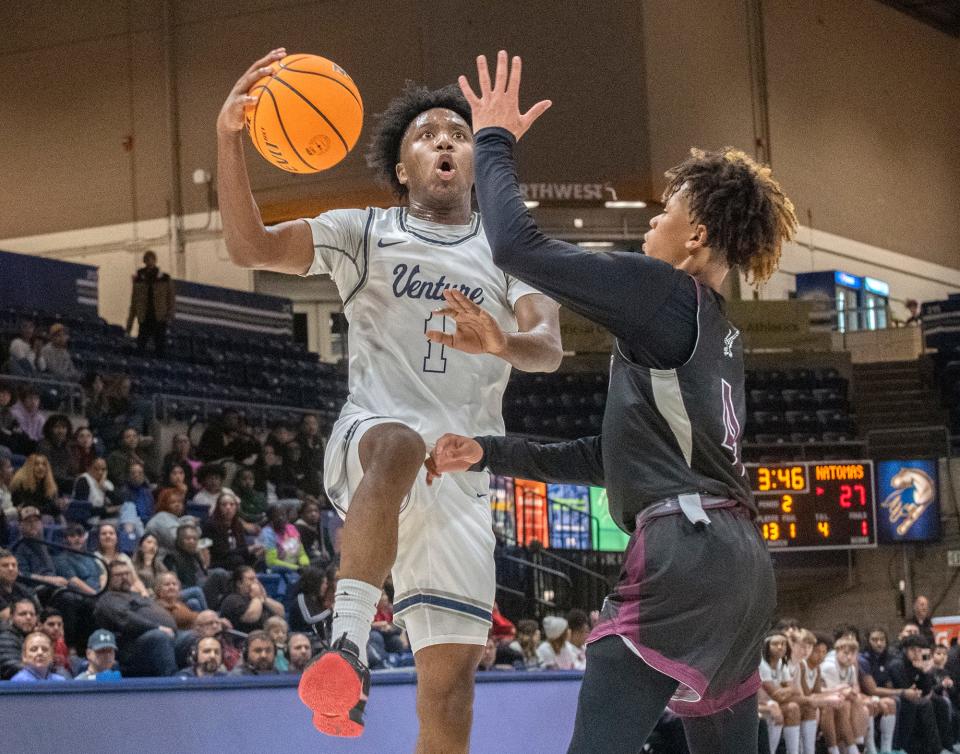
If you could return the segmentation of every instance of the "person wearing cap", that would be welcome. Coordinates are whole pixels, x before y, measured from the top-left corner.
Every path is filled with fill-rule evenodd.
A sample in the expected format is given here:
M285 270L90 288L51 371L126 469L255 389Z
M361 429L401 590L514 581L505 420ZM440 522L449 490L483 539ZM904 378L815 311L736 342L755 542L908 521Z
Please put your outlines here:
M62 551L54 557L54 564L57 575L66 578L70 586L85 594L94 595L101 589L101 570L95 558L86 553L87 534L83 526L78 523L70 523L65 530L65 542L68 549Z
M558 616L546 616L543 621L545 639L538 648L537 652L541 665L545 669L558 669L563 670L576 669L580 670L584 669L584 663L577 661L577 650L568 640L569 634L569 627L566 619Z
M53 646L49 636L39 631L33 631L24 638L21 660L22 668L10 680L14 682L64 681L65 678L52 670Z
M98 674L112 671L116 660L117 644L115 636L111 631L104 629L98 629L92 633L87 643L86 656L88 663L87 669L76 676L75 680L97 680ZM121 673L117 672L115 677L119 677Z
M54 323L48 331L50 341L41 349L41 355L46 362L48 372L57 379L72 382L78 382L82 376L73 361L67 347L69 339L69 329L61 323Z
M43 539L43 525L39 508L31 505L26 505L19 509L19 518L21 542L17 544L16 553L20 574L33 580L54 587L66 587L69 583L67 579L57 574L54 561Z

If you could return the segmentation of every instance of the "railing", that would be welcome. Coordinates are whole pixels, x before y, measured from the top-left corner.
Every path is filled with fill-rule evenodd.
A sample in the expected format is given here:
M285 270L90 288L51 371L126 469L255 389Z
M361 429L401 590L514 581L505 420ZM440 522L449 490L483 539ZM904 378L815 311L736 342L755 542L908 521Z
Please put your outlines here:
M898 445L903 447L903 452L909 455L920 454L938 458L949 456L951 451L951 436L948 427L941 425L929 425L913 427L899 427L869 430L867 434L868 457L875 457L876 445L883 445L877 441L885 436L892 436ZM911 446L920 450L911 450L910 436L916 437L917 441Z
M532 560L511 555L500 551L496 556L497 561L515 564L520 567L523 590L497 583L497 588L502 600L503 595L509 598L510 606L503 612L541 619L547 615L569 610L573 605L572 599L573 591L571 578L560 571L541 564Z
M171 404L182 403L198 407L197 418L206 421L210 415L216 415L226 408L235 408L242 412L253 425L254 419L260 418L264 426L270 423L268 418L279 413L300 415L317 413L318 409L296 407L278 404L265 404L221 399L199 398L184 395L157 393L152 396L153 418L158 421L167 421L174 408Z
M93 560L100 565L101 561L99 557L89 552L76 550L65 545L44 540L29 538L21 538L10 546L10 551L14 554L27 542L41 543L48 550L52 549L58 552L71 552ZM65 591L74 594L92 599L99 597L106 589L106 582L93 594L88 594L70 586L58 587L51 587L54 589L53 596ZM29 574L23 574L17 578L39 587L52 586L46 582L34 578Z
M32 376L1 374L0 382L15 384L25 384L35 386L42 397L48 400L57 400L61 411L76 415L83 413L86 401L82 386L77 383Z

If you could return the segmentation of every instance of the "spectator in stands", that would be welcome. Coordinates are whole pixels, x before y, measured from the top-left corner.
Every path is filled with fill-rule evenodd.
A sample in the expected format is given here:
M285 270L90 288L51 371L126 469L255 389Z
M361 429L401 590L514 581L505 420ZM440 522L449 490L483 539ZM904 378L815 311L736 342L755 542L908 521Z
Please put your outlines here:
M106 385L102 375L96 372L87 372L80 382L84 393L84 413L94 435L106 443L113 437L112 417L110 411L108 396L106 392Z
M538 646L537 651L541 666L545 669L558 669L562 670L577 669L583 669L583 665L577 667L577 653L574 647L568 641L569 629L566 619L558 616L547 616L543 621L545 640Z
M140 580L149 591L154 592L160 575L168 571L159 554L159 541L153 533L145 533L139 542L136 550L132 558L135 572Z
M63 681L67 679L52 670L52 642L46 634L35 630L27 636L23 642L21 662L23 667L10 680L14 682Z
M296 439L293 425L285 419L281 419L272 423L270 432L268 434L265 442L272 444L277 452L288 444Z
M122 499L107 476L107 463L105 459L94 457L85 472L75 479L73 487L72 496L75 500L90 502L92 510L92 521L96 522L101 518L115 516L120 510Z
M204 505L212 512L218 498L225 491L234 492L223 485L225 475L223 467L217 464L209 463L200 467L197 476L201 488L193 497L192 501L194 505Z
M569 642L576 649L577 655L577 664L581 664L585 667L586 658L585 651L587 638L591 630L589 617L585 611L578 609L572 609L567 616L567 620L570 631Z
M167 553L164 559L164 564L168 570L176 573L182 584L186 587L202 586L207 576L207 569L204 565L198 552L198 545L200 537L199 528L193 523L180 524L177 530L174 549Z
M289 630L287 622L282 616L271 616L264 622L264 629L274 643L275 651L274 669L280 673L286 673L289 667L289 663L286 652Z
M263 628L266 618L272 615L284 616L284 608L282 604L267 595L263 586L259 581L253 569L248 566L241 566L234 570L232 582L233 590L223 601L220 610L221 616L227 618L235 629L247 633Z
M171 450L164 456L162 468L162 478L167 481L164 486L170 486L169 477L171 469L176 466L183 468L185 473L185 481L190 491L186 496L187 500L197 488L193 477L203 463L194 457L192 444L188 435L184 433L177 433L172 437Z
M541 634L539 626L536 621L527 619L518 621L516 639L508 646L521 655L524 667L528 669L534 669L542 667L537 650L541 642Z
M759 670L761 690L758 696L761 712L769 715L768 725L769 747L771 752L776 752L782 735L788 754L799 754L801 711L799 700L796 696L790 666L789 644L786 635L778 631L774 631L765 637L762 647L762 654Z
M308 496L304 500L300 507L299 516L295 524L300 536L304 549L311 564L325 569L333 560L333 545L329 531L322 523L322 509L316 498Z
M19 509L19 519L21 540L16 549L16 557L20 574L49 587L60 588L65 587L69 584L66 579L56 574L54 562L43 540L43 525L39 510L33 506L25 506Z
M902 697L902 693L893 687L889 668L892 658L888 648L888 638L885 630L879 627L873 627L868 633L868 642L866 648L858 656L858 675L862 691L869 696L894 704L893 710L896 710L896 697ZM881 751L892 751L896 717L896 712L891 713L889 704L880 719Z
M70 472L71 458L69 444L73 429L69 418L63 414L52 414L47 419L42 430L43 438L38 445L37 452L46 457L50 465L56 483L60 492L66 495L72 487L73 478Z
M266 485L268 502L275 502L280 499L289 499L296 496L296 481L290 470L284 463L283 455L277 449L282 447L268 441L264 443L261 456L262 472Z
M36 354L32 346L33 340L36 330L35 322L30 319L23 319L19 324L19 335L12 340L9 346L9 358L7 366L7 371L13 374L31 374L45 370L36 366Z
M97 680L98 675L112 671L116 662L117 643L115 635L106 629L98 629L88 638L86 653L88 664L85 671L76 676L76 680ZM117 673L111 680L119 678L121 674Z
M914 299L907 299L905 302L905 307L907 310L909 315L905 322L906 325L917 325L921 324L922 318L919 302Z
M223 664L223 648L219 639L212 636L199 638L191 651L191 666L177 674L181 677L212 677L223 676L227 674Z
M322 484L325 443L321 435L319 417L312 413L306 413L301 418L298 434L296 440L301 448L303 465L306 470L310 480L310 489L305 489L310 495L319 496L322 492Z
M180 598L181 584L176 574L170 571L160 574L156 589L156 601L165 608L175 620L177 629L182 630L187 630L191 629L199 612L193 610Z
M154 513L154 500L151 486L146 478L143 462L132 461L129 465L125 478L126 482L121 496L124 501L133 502L136 508L137 514L141 521L148 521Z
M262 529L257 541L263 547L266 566L276 570L287 570L294 571L309 565L309 561L300 538L299 532L295 526L289 522L287 515L287 508L279 504L272 504L268 511L268 517L269 523Z
M72 478L83 474L98 455L93 433L88 426L81 426L76 429L68 446L70 456L69 467L69 473Z
M289 635L287 646L288 668L287 672L293 674L301 674L312 658L312 646L309 637L304 633L296 632Z
M174 318L175 306L175 285L169 274L159 271L156 253L149 249L143 256L144 267L140 268L133 277L133 284L130 307L126 327L128 335L132 332L133 323L136 318L139 325L137 340L138 349L143 352L149 339L153 341L154 351L157 357L163 358L165 351L167 324Z
M894 687L900 690L901 703L898 719L898 737L901 748L911 751L919 748L924 751L940 751L943 747L937 724L936 714L931 699L935 686L934 678L924 667L925 662L930 664L930 649L923 637L918 634L907 633L901 640L901 654L891 661L889 671Z
M170 676L177 670L175 652L176 623L168 611L156 601L136 594L131 591L134 575L133 569L121 560L109 563L108 589L97 601L95 615L99 625L113 632L118 639L120 668L125 676Z
M12 493L10 489L15 471L11 458L4 454L0 453L0 515L2 515L9 521L15 520L16 516L16 509L13 504Z
M275 645L266 632L262 630L255 630L250 632L244 644L243 655L243 662L231 671L231 675L264 675L274 673L275 651Z
M241 565L253 565L262 550L260 545L248 546L246 542L246 534L238 513L239 504L236 495L230 492L223 492L218 498L213 511L203 527L203 536L211 540L210 553L211 567L223 568L230 571Z
M216 463L235 459L238 453L243 454L243 447L240 434L241 426L241 416L237 410L228 408L224 410L218 418L214 418L208 425L201 436L196 452L197 458L205 464Z
M223 665L228 671L235 667L241 658L241 653L232 642L226 640L225 632L232 627L228 619L220 617L214 610L204 610L199 613L194 623L193 630L196 635L201 638L215 637L220 643L223 659Z
M14 602L23 599L36 600L34 593L26 584L21 583L17 580L20 574L18 561L11 551L0 548L0 622L9 620L12 606Z
M62 519L62 511L67 505L67 498L61 498L51 469L46 457L39 454L32 454L15 474L11 483L11 494L14 505L18 508L29 506L38 509L41 514L57 520Z
M127 479L131 463L138 463L145 467L145 463L138 451L141 441L139 431L132 427L126 427L120 437L120 446L107 456L108 476L117 486L123 485Z
M241 468L234 477L233 485L239 500L239 516L248 532L254 534L258 534L261 526L265 521L268 506L265 494L256 488L256 478L254 470L250 468Z
M71 587L83 594L94 595L101 589L104 584L101 580L101 570L98 566L95 558L88 555L86 551L87 532L82 525L77 523L68 524L65 530L65 542L67 549L60 552L54 557L56 573L66 579Z
M321 489L319 478L312 474L304 459L301 446L295 440L284 446L283 463L288 470L288 474L293 484L293 497L301 498L308 494L314 496L318 495Z
M307 608L311 615L317 615L327 608L325 601L328 589L328 575L326 571L318 567L310 566L301 570L300 579L294 587L290 595L290 626L293 631L310 633L313 627L304 619L298 604L298 596L302 594Z
M155 507L155 515L145 524L145 533L152 533L157 539L161 550L169 551L174 549L177 529L181 524L195 521L192 517L184 516L184 498L180 492L171 488L165 488L159 493Z
M24 433L12 411L16 393L8 383L0 382L0 446L7 448L10 452L22 455L27 455L35 449L36 443Z
M497 643L493 636L488 636L487 640L478 663L477 671L489 671L497 669L496 665L497 653Z
M131 572L130 582L132 592L140 596L147 597L152 596L150 592L139 578L130 557L119 549L119 541L116 526L108 522L101 522L97 528L97 546L95 553L99 558L100 566L104 573L104 579L109 577L109 564L115 561L120 561L130 568Z
M50 341L43 347L41 354L46 363L47 371L56 379L68 382L78 382L82 375L75 365L67 347L69 340L69 329L61 323L54 323L49 329L48 333Z
M931 619L931 612L929 600L925 595L919 595L914 599L913 609L912 622L916 624L919 630L920 635L924 637L929 645L933 647L934 641L934 632Z
M16 421L19 428L32 442L39 442L43 435L43 427L46 421L47 415L40 407L40 394L34 386L28 385L21 388L18 401L10 410L10 416Z
M22 599L17 601L12 605L10 622L0 629L0 679L11 679L23 666L23 654L24 638L37 629L37 613L35 603L30 599Z
M66 678L72 678L70 658L70 651L65 640L65 629L63 616L61 612L54 608L44 608L40 614L38 621L38 629L46 634L51 640L53 648L53 662L54 670Z
M156 491L157 495L163 489L174 489L184 496L185 501L192 496L193 492L187 482L187 478L192 478L192 472L189 472L189 467L181 463L173 463L163 477L163 483Z

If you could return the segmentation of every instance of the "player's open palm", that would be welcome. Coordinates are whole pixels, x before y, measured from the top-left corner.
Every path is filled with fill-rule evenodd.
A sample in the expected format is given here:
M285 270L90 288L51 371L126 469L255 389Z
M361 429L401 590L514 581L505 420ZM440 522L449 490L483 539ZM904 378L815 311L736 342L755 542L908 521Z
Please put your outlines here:
M244 108L256 102L258 98L248 95L249 88L261 78L271 72L270 65L286 56L286 48L277 48L254 63L248 69L237 81L224 102L217 120L217 126L218 132L237 132L242 130L244 126Z
M436 313L453 319L456 325L454 332L450 333L433 330L425 332L428 340L471 354L479 354L488 353L494 355L502 354L506 346L506 337L495 318L460 292L452 289L447 289L443 293L447 306Z
M521 76L522 62L520 56L513 56L512 65L508 66L508 54L502 50L498 53L495 80L491 83L486 57L480 54L477 59L479 94L475 93L465 75L458 78L459 87L472 108L472 125L474 133L485 127L501 127L510 131L518 141L529 128L552 104L550 100L541 100L524 113L519 112L519 91Z

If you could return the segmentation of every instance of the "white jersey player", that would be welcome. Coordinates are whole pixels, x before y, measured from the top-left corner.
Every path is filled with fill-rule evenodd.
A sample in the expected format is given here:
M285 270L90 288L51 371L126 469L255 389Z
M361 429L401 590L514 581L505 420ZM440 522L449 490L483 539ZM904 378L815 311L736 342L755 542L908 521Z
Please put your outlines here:
M429 487L423 465L428 447L443 433L502 434L501 400L511 366L528 371L553 371L562 357L556 304L501 272L493 264L480 217L472 211L473 149L469 107L455 86L433 91L409 85L381 116L367 160L403 201L403 208L329 211L319 216L264 228L249 187L242 147L243 108L253 102L246 90L286 53L281 48L255 63L235 85L218 117L219 193L228 252L237 265L289 273L330 275L338 287L350 325L350 397L332 433L325 458L325 486L345 524L333 622L333 645L307 668L300 681L299 696L314 712L314 726L330 735L360 736L369 683L365 646L384 580L392 568L395 591L395 618L407 629L418 670L419 752L467 752L471 722L474 673L488 634L495 584L487 475L467 472L450 475Z

